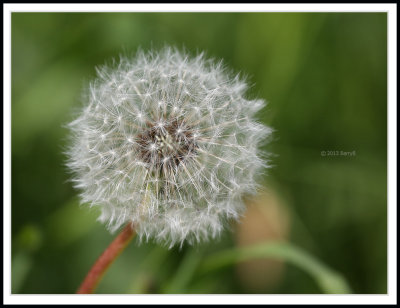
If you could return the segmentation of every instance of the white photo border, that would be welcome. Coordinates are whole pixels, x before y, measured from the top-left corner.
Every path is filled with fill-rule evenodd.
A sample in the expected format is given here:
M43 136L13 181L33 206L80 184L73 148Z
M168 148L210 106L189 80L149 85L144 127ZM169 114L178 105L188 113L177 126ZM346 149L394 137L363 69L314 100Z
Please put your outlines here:
M397 35L397 23L396 4L257 4L168 4L162 3L142 4L3 4L3 85L4 89L3 100L3 184L4 193L3 222L3 304L138 304L266 304L393 304L397 303L397 174ZM388 294L376 295L359 295L355 294L343 295L242 295L111 295L29 295L11 294L11 16L11 12L386 12L388 16L388 106L387 112L388 128L388 163L387 168L388 178L388 230Z

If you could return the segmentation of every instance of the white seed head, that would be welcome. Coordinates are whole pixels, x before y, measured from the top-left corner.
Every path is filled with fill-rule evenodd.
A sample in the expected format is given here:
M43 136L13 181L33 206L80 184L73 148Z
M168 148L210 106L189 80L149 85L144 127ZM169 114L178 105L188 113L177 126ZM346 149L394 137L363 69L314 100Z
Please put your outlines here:
M254 193L257 187L256 178L267 164L265 159L260 157L259 144L271 133L271 129L255 121L252 117L265 105L263 100L247 100L244 95L248 85L238 77L231 78L220 65L211 60L206 60L202 54L193 59L173 48L165 48L158 53L139 52L134 59L122 57L117 65L100 67L97 71L99 77L90 84L87 94L87 100L78 118L69 125L72 132L72 141L68 153L68 165L73 172L75 186L80 189L82 201L101 208L100 220L107 223L112 232L122 225L132 221L141 239L155 238L159 242L171 245L181 244L186 240L190 243L217 237L223 229L225 220L238 218L244 209L242 198L244 194Z

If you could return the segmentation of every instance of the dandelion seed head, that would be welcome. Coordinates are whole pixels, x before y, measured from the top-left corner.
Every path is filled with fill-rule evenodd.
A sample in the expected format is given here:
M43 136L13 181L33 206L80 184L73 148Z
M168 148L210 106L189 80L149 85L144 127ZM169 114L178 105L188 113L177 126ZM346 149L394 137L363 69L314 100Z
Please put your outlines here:
M78 118L69 124L72 134L71 145L68 151L68 164L74 175L73 180L76 187L80 190L82 202L101 209L99 220L106 223L111 232L132 221L141 240L153 239L171 246L185 242L193 243L215 238L222 232L226 220L239 218L244 209L242 195L255 193L257 186L257 178L268 164L259 151L260 144L270 135L271 129L257 122L254 115L264 106L264 101L246 99L245 94L248 85L238 77L231 77L223 68L221 64L205 58L203 54L193 58L175 49L166 47L159 52L139 52L135 58L122 57L116 66L103 66L97 69L98 76L88 87L87 100Z

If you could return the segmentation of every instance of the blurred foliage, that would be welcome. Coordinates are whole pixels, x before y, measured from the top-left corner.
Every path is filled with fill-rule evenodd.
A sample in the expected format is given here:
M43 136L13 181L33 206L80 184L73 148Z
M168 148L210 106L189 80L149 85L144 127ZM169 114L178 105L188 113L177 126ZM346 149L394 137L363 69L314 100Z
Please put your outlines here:
M259 115L261 121L275 128L274 140L263 149L272 153L272 166L265 178L265 185L278 196L290 216L289 242L302 249L282 243L280 259L288 261L273 289L250 290L241 284L241 277L231 264L203 274L199 269L219 260L230 264L245 254L260 257L260 250L236 246L233 232L225 232L220 241L196 246L169 250L151 243L139 245L135 240L112 266L98 288L98 293L321 293L320 284L331 290L338 281L316 281L303 267L322 269L337 278L338 272L345 277L354 293L387 293L386 154L387 139L386 54L386 13L12 13L12 293L74 293L92 264L114 236L96 221L98 213L85 207L80 207L76 192L71 186L63 152L68 139L64 124L71 120L80 104L80 91L95 74L95 68L121 53L132 54L139 48L160 48L166 44L188 49L193 54L204 49L210 57L223 58L227 66L246 75L252 87L249 95L266 99L270 103ZM321 151L356 151L354 156L322 156ZM307 264L297 268L293 253Z

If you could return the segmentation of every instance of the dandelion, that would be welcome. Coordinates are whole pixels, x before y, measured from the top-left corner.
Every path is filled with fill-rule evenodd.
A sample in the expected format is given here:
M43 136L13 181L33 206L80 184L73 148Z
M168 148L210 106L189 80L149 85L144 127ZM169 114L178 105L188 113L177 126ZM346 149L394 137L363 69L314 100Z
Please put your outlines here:
M222 63L206 59L203 54L193 58L172 48L165 48L159 52L140 53L133 59L122 57L119 62L111 66L103 66L97 70L98 78L89 85L86 103L77 119L69 124L73 134L72 144L68 152L68 165L74 173L74 184L81 192L82 201L101 209L100 221L105 222L112 232L131 222L141 240L154 239L171 247L186 241L191 244L215 238L222 232L225 220L238 219L245 208L241 196L256 192L256 180L267 161L260 156L259 145L270 133L270 129L254 120L254 114L264 106L264 100L251 100L244 98L248 86L238 75L233 77L223 69Z
M154 238L158 241L172 246L186 240L191 243L217 237L223 228L223 221L227 219L237 219L244 208L241 198L244 193L254 193L256 188L256 176L265 164L258 150L259 143L272 131L253 119L254 114L264 106L263 100L249 100L244 97L247 86L238 76L230 79L223 69L221 64L205 59L202 54L192 59L174 49L165 48L159 53L139 53L135 59L122 58L115 67L103 66L97 70L98 77L90 86L87 97L87 102L78 118L70 124L73 135L68 165L75 173L74 182L76 187L81 190L82 201L101 208L100 220L106 223L112 232L128 222L133 223L140 238Z

